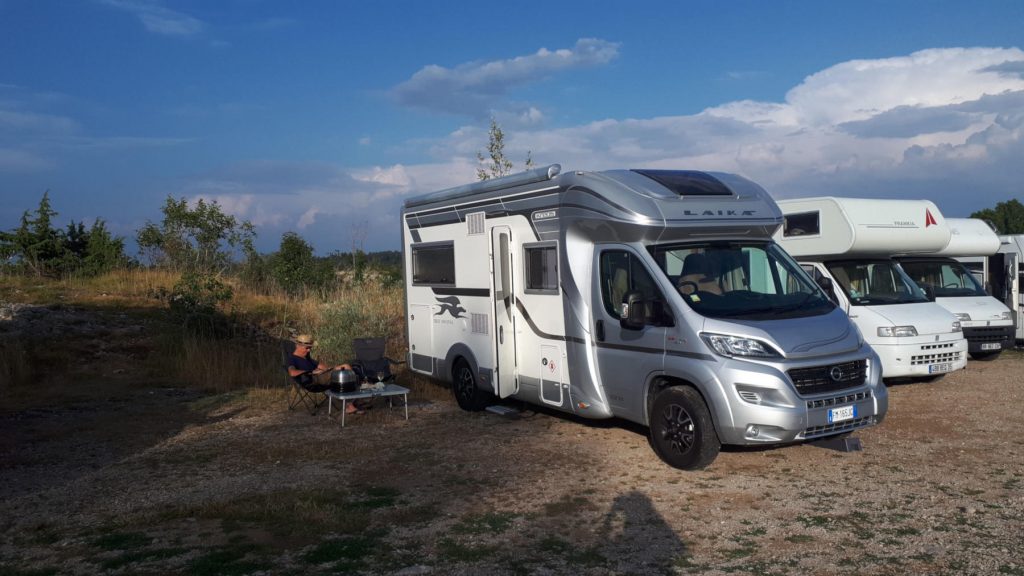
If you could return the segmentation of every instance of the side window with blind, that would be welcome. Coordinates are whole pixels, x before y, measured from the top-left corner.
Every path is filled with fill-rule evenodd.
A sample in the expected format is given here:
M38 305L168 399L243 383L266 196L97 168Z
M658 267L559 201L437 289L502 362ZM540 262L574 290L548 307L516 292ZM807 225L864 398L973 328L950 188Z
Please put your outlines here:
M552 242L524 244L524 254L526 285L525 290L526 294L546 294L555 295L559 294L558 271L558 261L557 244Z
M455 286L455 264L454 245L451 241L442 243L416 244L411 246L413 277L412 281L413 285L441 286Z

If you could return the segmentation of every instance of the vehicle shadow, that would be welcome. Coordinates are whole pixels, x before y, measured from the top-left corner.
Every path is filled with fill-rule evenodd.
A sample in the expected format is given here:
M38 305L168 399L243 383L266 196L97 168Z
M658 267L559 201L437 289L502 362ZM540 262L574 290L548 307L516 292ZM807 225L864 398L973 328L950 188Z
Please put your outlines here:
M663 572L678 560L687 558L690 554L688 548L655 508L650 499L644 493L634 490L617 496L600 523L597 534L603 543L602 552L610 567L617 573L635 573L646 574Z

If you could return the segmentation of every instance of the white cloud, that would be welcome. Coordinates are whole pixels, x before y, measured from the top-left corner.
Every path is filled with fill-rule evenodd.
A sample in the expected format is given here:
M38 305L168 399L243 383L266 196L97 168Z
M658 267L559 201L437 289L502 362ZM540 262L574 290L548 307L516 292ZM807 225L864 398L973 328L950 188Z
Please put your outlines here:
M694 114L648 118L607 119L556 129L530 126L506 131L505 153L520 169L529 149L537 165L561 163L565 171L650 167L729 171L751 177L779 198L823 194L874 197L930 198L949 216L962 216L1021 194L1024 151L1024 77L1013 72L1024 65L1024 52L1018 49L936 49L888 59L842 63L812 75L789 91L783 102L731 101ZM410 142L419 151L427 150L436 159L429 163L349 168L322 163L249 162L199 176L188 190L194 193L248 195L237 207L250 218L262 218L261 248L275 249L280 232L298 228L320 250L346 249L352 227L367 222L371 231L365 249L395 249L399 233L399 213L404 198L475 181L476 154L487 142L486 128L468 124L437 140Z
M1020 158L1024 158L1024 74L1024 52L1016 48L955 48L925 50L901 57L844 62L811 75L788 92L783 102L735 101L716 106L696 114L639 119L608 119L566 128L506 131L506 156L516 161L530 149L537 164L560 162L564 169L605 169L617 167L686 168L738 172L754 179L780 197L811 194L884 195L931 198L957 216L1021 194ZM470 157L481 148L487 137L482 129L464 126L433 146L437 157Z
M452 68L435 65L429 65L416 72L412 77L393 88L391 92L396 101L403 105L454 114L484 117L514 88L543 79L552 74L575 68L596 66L606 64L618 56L619 44L595 38L582 38L571 48L552 50L542 48L532 54L504 60L467 62Z
M204 22L192 16L166 8L156 0L100 0L104 4L128 12L138 17L146 30L158 34L170 36L191 36L202 32L206 26Z

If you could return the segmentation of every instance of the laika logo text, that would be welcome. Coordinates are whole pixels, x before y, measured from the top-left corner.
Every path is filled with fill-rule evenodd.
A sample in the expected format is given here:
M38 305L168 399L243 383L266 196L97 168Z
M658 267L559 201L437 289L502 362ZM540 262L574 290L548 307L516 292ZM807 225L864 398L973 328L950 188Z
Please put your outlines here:
M454 296L443 298L436 298L442 309L434 315L436 316L440 316L446 313L450 313L452 317L457 319L466 317L462 314L467 311L461 305L459 298Z

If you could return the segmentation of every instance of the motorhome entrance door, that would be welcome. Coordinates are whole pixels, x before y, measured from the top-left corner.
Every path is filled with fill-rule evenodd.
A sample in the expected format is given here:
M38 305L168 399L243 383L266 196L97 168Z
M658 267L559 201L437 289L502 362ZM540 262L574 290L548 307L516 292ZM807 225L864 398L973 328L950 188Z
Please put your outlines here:
M503 398L515 393L518 389L516 365L515 318L515 301L510 228L506 226L492 228L491 262L493 307L495 323L494 327L495 359L494 375L495 393Z

